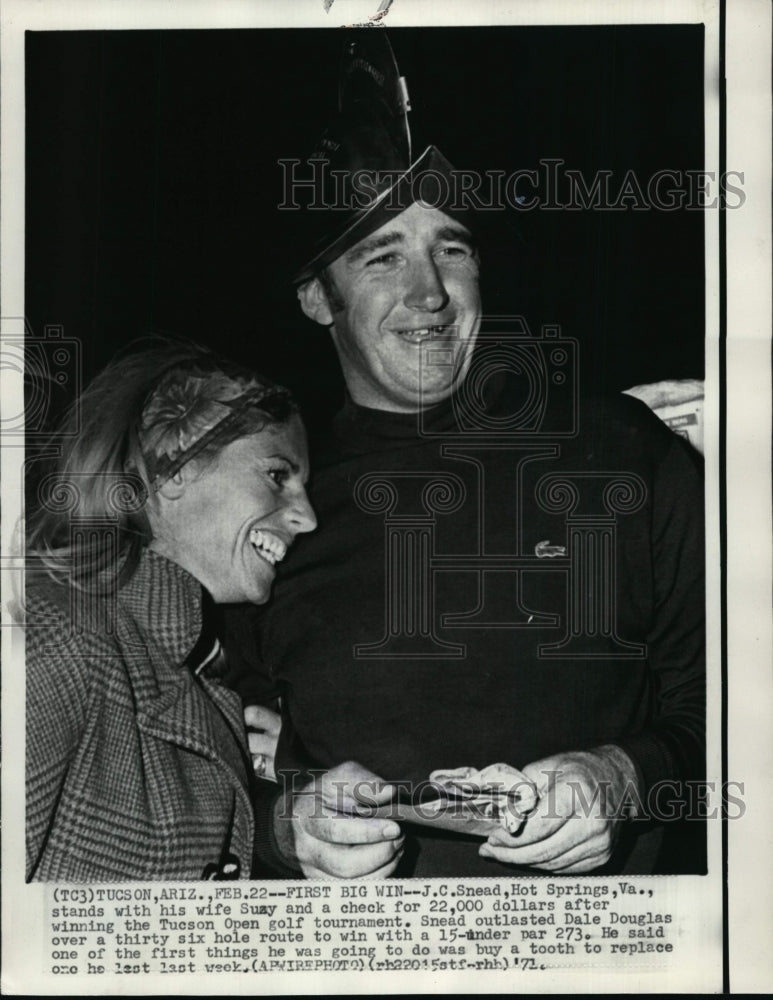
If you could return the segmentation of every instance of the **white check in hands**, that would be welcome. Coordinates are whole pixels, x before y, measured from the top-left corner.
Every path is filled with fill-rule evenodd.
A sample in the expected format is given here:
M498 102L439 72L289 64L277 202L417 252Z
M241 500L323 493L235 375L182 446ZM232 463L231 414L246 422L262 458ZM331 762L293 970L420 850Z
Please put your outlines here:
M631 760L621 748L611 745L585 751L558 754L527 765L521 770L500 762L478 770L472 767L435 770L429 780L443 789L448 803L469 805L480 818L492 821L492 830L478 853L503 863L571 874L591 871L609 861L619 832L623 804L637 794L637 775ZM311 785L292 796L291 810L277 821L277 836L285 858L311 878L384 878L393 873L402 853L403 837L395 820L361 815L366 808L389 804L396 790L356 763L346 762L317 777ZM247 706L245 716L254 770L259 777L275 781L274 761L281 717L264 706ZM283 799L285 813L289 803Z
M502 863L576 875L597 869L610 860L624 816L632 801L636 803L637 775L632 761L620 747L609 745L586 751L556 754L518 770L506 764L494 764L479 771L469 767L433 772L429 779L444 789L449 807L465 803L490 824L488 837L478 853ZM381 816L364 816L360 813L375 806L388 806L396 790L351 761L319 776L315 782L294 799L294 820L287 828L288 854L309 878L384 878L393 873L402 855L403 840L398 824ZM445 823L440 812L437 825L454 827Z
M429 779L432 784L439 786L445 794L448 804L465 806L483 820L490 820L494 830L498 824L511 834L517 834L529 813L537 806L538 798L536 786L524 773L506 764L497 763L480 770L470 767L462 767L451 770L437 770L432 772ZM444 804L442 799L437 810L442 811Z
M479 850L480 855L508 864L532 867L552 872L576 874L592 871L606 863L612 854L627 805L636 800L638 780L633 763L621 748L610 744L592 750L558 754L524 766L518 781L533 783L537 800L516 829L502 825L493 831Z

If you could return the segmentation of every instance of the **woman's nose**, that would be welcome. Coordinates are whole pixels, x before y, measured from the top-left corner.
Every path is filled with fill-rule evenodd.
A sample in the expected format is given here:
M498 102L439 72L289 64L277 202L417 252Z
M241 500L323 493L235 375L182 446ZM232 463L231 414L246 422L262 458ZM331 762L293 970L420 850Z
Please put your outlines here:
M317 527L317 519L305 489L301 487L299 491L289 500L288 515L289 519L296 533L311 532Z

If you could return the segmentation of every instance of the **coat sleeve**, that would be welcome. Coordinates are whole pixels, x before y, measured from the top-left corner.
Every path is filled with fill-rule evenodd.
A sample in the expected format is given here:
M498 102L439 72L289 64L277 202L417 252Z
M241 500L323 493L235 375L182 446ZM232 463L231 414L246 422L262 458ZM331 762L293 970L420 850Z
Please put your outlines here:
M85 728L89 699L89 672L84 652L70 635L70 625L52 604L32 601L28 603L25 631L26 659L26 879L34 877L47 841L70 764Z
M652 546L654 589L654 614L647 642L647 654L655 688L655 702L650 726L640 732L614 741L631 757L638 769L645 795L660 781L680 782L705 776L705 611L704 506L701 467L676 436L657 470L653 481Z
M278 817L285 815L292 809L291 798L284 790L284 780L280 778L280 785L260 780L256 782L252 792L252 799L255 818L255 835L252 878L304 878L303 874L299 867L290 865L282 853L277 835L277 825Z

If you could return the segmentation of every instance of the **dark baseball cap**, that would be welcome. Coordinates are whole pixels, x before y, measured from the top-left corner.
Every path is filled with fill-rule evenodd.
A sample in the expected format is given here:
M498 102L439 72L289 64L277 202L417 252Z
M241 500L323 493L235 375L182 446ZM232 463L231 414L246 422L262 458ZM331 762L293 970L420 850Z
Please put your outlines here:
M410 105L405 78L401 77L386 32L375 29L344 40L339 80L338 113L327 129L309 161L317 177L316 206L307 207L305 228L309 252L305 263L294 273L294 283L303 284L342 254L417 201L438 208L464 222L470 211L454 205L453 190L454 168L434 145L429 146L413 160L408 115Z

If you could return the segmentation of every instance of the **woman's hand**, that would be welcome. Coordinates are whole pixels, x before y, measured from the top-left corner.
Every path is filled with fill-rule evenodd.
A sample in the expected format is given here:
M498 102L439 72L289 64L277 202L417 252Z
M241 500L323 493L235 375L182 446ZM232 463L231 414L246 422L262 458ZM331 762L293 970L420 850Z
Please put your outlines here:
M276 782L275 761L277 742L281 726L281 718L278 713L262 705L248 705L244 711L244 718L247 731L249 749L252 759L253 768L257 777Z

